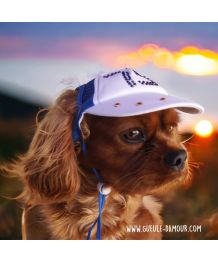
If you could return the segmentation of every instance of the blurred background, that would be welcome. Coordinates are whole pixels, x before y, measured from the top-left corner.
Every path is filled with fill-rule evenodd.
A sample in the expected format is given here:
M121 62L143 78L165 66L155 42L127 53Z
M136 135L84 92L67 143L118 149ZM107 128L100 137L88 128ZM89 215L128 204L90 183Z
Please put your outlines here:
M167 193L163 198L165 205L163 213L165 224L172 225L178 224L187 225L197 224L202 225L202 233L164 233L164 239L218 239L218 131L218 36L218 23L213 23L0 23L0 162L5 163L11 160L18 154L26 151L33 135L35 127L35 116L39 109L46 107L65 89L74 88L95 77L97 73L110 71L125 67L134 67L139 72L154 80L166 89L169 93L193 100L205 107L205 114L192 116L183 113L180 128L181 132L186 135L193 133L194 137L186 144L197 164L193 171L193 180L190 185ZM21 239L21 209L18 202L10 199L21 192L22 187L16 179L9 179L0 173L0 239Z

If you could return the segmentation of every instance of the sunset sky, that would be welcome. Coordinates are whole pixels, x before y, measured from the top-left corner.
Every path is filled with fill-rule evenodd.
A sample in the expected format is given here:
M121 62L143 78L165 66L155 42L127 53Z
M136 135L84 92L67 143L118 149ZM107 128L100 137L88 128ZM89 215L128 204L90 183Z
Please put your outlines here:
M0 23L0 90L25 99L43 103L49 103L64 89L71 86L75 87L95 77L96 73L126 67L133 67L143 74L151 78L165 88L169 93L191 99L205 106L205 114L192 118L185 116L186 123L192 124L203 118L210 120L216 125L218 124L218 39L218 23L212 23Z

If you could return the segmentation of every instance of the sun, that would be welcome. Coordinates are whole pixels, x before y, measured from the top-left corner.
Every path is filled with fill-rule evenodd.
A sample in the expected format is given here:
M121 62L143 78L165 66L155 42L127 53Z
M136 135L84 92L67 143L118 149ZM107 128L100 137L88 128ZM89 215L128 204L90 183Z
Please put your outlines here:
M179 72L184 74L200 76L201 75L210 75L214 74L218 72L218 64L216 60L211 58L209 58L199 54L185 54L178 58L176 62L176 68Z
M212 134L214 130L213 126L211 122L207 120L202 120L200 121L196 124L195 129L196 134L202 137L208 137L212 135L210 134Z

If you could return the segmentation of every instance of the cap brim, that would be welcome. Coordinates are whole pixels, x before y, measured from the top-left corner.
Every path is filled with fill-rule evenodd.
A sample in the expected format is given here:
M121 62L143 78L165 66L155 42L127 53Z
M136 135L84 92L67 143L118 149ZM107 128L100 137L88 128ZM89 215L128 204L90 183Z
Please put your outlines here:
M89 108L86 112L95 115L116 117L120 117L138 115L167 109L174 108L186 113L194 114L202 113L204 110L202 106L198 104L185 99L172 96L155 93L151 93L147 94L143 93L139 93L132 95L128 95L111 99L100 103Z

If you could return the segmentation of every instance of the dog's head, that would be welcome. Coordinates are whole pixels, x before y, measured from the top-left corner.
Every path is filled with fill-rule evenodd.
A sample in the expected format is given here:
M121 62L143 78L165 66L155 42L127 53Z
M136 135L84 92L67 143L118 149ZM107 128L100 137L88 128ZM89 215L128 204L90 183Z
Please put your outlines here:
M87 151L86 157L80 154L80 158L84 158L83 164L90 168L94 167L99 170L105 181L120 192L127 193L138 193L143 194L151 192L159 188L172 182L178 182L187 179L188 171L188 155L184 146L181 142L178 132L178 127L179 117L177 112L173 109L168 109L151 113L127 117L105 117L90 115L86 115L85 119L90 131L90 136L86 139Z
M38 122L38 126L30 146L28 152L24 155L11 167L12 173L18 173L22 178L23 183L27 185L25 193L28 197L27 201L49 201L54 202L68 201L77 193L80 188L86 186L80 182L85 179L88 182L92 181L96 187L96 180L95 176L90 169L94 167L99 170L105 181L119 192L128 194L137 193L144 194L174 181L184 180L187 176L188 170L188 160L187 153L184 147L180 142L177 129L178 119L178 113L173 109L165 110L136 116L126 117L103 117L86 114L81 124L82 134L87 147L87 151L85 155L80 148L80 145L72 140L72 127L77 108L76 103L76 91L68 90L63 93L57 100L55 104L50 108L44 118Z

